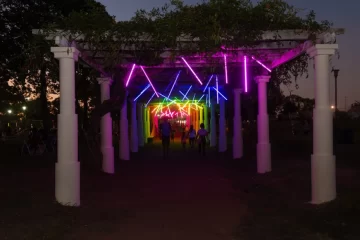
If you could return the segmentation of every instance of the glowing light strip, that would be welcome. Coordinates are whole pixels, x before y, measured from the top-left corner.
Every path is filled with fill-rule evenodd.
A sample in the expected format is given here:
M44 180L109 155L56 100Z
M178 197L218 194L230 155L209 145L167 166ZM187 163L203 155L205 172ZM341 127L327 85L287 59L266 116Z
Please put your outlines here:
M225 71L225 76L226 84L228 84L228 77L227 62L227 56L225 53L224 57Z
M146 108L147 106L154 97L155 95L155 93L153 93L153 94L148 101L145 106Z
M203 91L203 93L206 91L209 85L209 84L211 81L213 77L213 76L212 74L206 85Z
M168 101L174 101L172 100L168 97L160 93L157 93L161 96L165 98L163 99L166 99Z
M188 98L186 97L192 87L192 85L191 85L185 94L185 95L182 100L185 100L183 99Z
M181 71L179 71L176 77L171 89L168 95L168 98L170 98L170 96L177 81L180 75Z
M183 92L179 90L180 94L184 95L183 96L182 102L184 99L190 100L189 99Z
M147 74L144 68L142 67L144 66L140 66L140 67L142 70L144 74L151 86L157 97L159 98L159 95L156 90L150 79Z
M133 64L132 68L129 75L126 83L126 88L128 86L132 76L135 68L136 66L136 64Z
M149 87L150 89L150 84L148 84L140 93L134 100L135 102Z
M211 106L211 102L210 91L211 93L210 88L208 88L208 95L209 101L208 99L209 107Z
M200 99L196 101L198 102L202 101L201 100L205 95L204 93L200 98Z
M216 75L216 82L217 96L217 104L219 104L219 89L218 82L218 78Z
M194 101L195 101L196 93L194 93L193 100Z
M245 92L248 92L248 80L247 65L247 56L244 56L244 84Z
M271 72L271 71L268 67L258 60L256 59L252 56L253 61L254 60L260 65L268 71Z
M182 56L181 58L183 61L187 66L196 78L201 85L203 85L202 81L200 79L188 63Z
M228 100L223 94L214 87L212 88L222 97L226 100Z

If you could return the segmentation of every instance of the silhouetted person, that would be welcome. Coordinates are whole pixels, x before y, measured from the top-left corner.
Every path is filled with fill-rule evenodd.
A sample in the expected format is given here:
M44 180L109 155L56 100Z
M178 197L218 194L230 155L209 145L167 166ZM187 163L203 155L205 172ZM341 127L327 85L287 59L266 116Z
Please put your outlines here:
M206 140L208 134L207 130L204 129L204 125L202 122L200 125L200 129L198 130L196 138L197 138L199 147L199 151L200 155L202 153L203 156L205 156Z
M196 132L193 127L193 125L190 125L190 128L188 133L189 143L191 148L193 148L195 143L196 133Z

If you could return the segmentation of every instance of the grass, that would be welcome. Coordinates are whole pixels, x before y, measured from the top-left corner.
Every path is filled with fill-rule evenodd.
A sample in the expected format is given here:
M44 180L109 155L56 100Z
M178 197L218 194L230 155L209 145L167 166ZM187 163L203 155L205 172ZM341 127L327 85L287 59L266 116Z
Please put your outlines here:
M40 157L21 157L17 155L18 144L0 145L1 151L9 157L0 160L0 239L19 240L35 239L39 240L104 239L223 239L253 240L252 239L282 240L290 239L323 240L360 239L357 229L360 210L360 191L359 164L353 154L360 152L358 146L337 146L338 179L338 197L336 201L324 205L316 206L307 203L310 199L310 171L311 137L287 135L285 130L272 131L272 146L273 172L263 175L256 175L255 136L251 131L245 135L245 157L241 160L231 160L231 149L223 155L211 149L206 158L199 157L196 151L182 151L178 146L174 146L171 160L162 160L159 146L155 144L142 149L140 153L132 155L133 160L126 162L117 161L116 174L111 176L90 168L82 168L81 187L82 206L78 208L60 206L54 200L54 165L55 155L50 153ZM82 158L89 157L82 154Z

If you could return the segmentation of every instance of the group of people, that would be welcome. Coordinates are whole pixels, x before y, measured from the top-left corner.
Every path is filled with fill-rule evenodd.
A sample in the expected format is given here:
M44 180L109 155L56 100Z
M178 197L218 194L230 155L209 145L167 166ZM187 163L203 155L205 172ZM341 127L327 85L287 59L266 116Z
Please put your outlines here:
M208 131L204 128L204 124L202 122L200 125L200 129L196 132L193 125L192 124L187 132L185 128L183 128L183 129L181 137L181 143L184 149L186 148L187 141L187 139L191 148L195 148L194 147L197 142L198 145L199 153L205 156L206 145L207 141ZM173 131L171 125L168 121L169 120L165 118L161 124L159 129L162 142L163 148L164 157L167 157L169 152L170 140L173 136Z

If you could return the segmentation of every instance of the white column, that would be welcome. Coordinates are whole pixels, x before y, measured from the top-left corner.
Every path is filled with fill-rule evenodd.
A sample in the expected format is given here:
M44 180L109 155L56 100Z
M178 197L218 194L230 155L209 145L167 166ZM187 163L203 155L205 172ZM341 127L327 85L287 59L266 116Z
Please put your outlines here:
M271 146L269 140L269 118L267 110L267 84L270 80L270 76L262 75L264 76L257 76L255 79L258 85L258 105L257 128L258 133L257 154L257 172L261 174L271 172Z
M238 159L243 157L243 147L242 126L241 105L241 96L242 90L240 89L234 89L234 108L233 129L233 157L234 159Z
M139 146L142 147L144 146L144 123L143 112L143 108L142 104L138 104L137 108L138 112L138 123L137 121L138 127L138 136Z
M215 101L212 100L211 103L211 110L210 127L210 147L215 147L217 143L216 142L217 138L216 125L216 105Z
M225 110L225 100L222 98L220 98L219 101L220 108L219 125L219 142L218 147L219 145L218 151L221 152L225 152L227 149L226 129L226 125Z
M119 158L122 160L130 160L129 138L128 124L127 111L127 110L127 93L122 106L120 116L120 132L119 151Z
M75 115L75 61L77 61L79 53L77 49L72 47L52 47L50 51L54 53L55 58L59 59L60 99L60 113L58 116L58 122L57 161L55 169L55 197L58 202L63 205L76 206L80 206L80 164L78 160L78 118L76 113Z
M312 194L312 204L321 204L336 199L336 170L335 157L333 154L333 116L330 104L330 88L329 75L330 71L329 66L329 56L333 55L338 48L338 44L318 44L307 50L307 53L314 58L315 68L315 107L313 113L313 153L311 157Z
M114 165L114 152L112 134L112 124L111 113L108 113L102 117L101 122L101 144L102 158L103 156L102 163L102 170L106 173L112 174L115 172ZM110 99L110 87L113 81L109 78L98 78L98 83L100 84L101 88L101 101L103 102L106 100Z
M137 113L137 102L132 99L131 102L131 140L131 151L134 152L138 152L139 143L138 138L138 132Z

